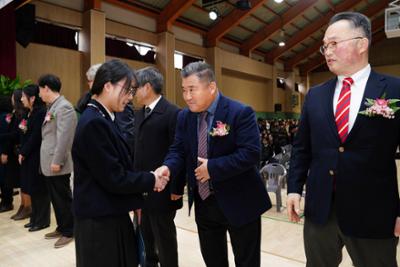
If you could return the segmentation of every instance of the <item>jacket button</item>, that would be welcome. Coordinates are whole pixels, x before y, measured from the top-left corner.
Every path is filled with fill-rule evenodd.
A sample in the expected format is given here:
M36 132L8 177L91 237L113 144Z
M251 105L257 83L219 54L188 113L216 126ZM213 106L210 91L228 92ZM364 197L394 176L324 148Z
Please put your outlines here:
M332 177L334 175L334 171L333 170L329 170L329 173Z
M345 148L344 150L344 147L340 146L338 150L340 151L338 152L342 152L340 153L344 152Z

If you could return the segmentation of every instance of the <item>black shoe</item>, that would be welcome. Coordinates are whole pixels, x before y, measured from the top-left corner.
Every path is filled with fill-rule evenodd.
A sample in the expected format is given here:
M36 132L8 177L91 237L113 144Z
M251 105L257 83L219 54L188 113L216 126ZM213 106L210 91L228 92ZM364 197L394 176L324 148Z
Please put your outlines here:
M25 223L24 228L30 228L34 225L32 224L34 223L30 222L26 224Z
M42 225L36 226L37 225L31 227L31 229L30 227L28 231L31 232L38 231L46 228L50 226L48 225Z
M0 213L2 212L6 212L12 210L13 210L13 205L11 204L7 205L1 205L0 208Z

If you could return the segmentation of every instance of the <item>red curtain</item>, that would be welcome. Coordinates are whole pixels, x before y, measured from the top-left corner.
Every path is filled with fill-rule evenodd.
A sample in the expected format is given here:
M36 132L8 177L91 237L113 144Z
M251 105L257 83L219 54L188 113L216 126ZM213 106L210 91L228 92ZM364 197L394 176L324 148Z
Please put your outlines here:
M0 34L1 38L0 45L0 74L7 76L13 79L16 77L16 37L15 10L14 3L12 2L6 6L0 9Z

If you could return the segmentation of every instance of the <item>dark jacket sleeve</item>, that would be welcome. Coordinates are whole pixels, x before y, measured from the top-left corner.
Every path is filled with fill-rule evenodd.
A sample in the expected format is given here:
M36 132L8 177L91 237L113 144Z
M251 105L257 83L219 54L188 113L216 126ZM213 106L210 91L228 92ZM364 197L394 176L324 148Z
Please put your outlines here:
M214 181L223 181L238 175L259 164L261 148L260 143L259 131L254 112L250 107L246 106L240 112L234 126L235 136L235 141L237 148L233 153L224 156L208 159L208 170L210 175Z
M86 148L88 155L86 156L88 167L94 179L106 190L113 193L125 194L146 192L153 190L155 182L154 174L147 172L134 172L126 168L123 164L120 158L121 157L114 143L120 140L115 139L110 126L104 121L97 119L88 123L81 136L81 142Z
M15 144L19 144L20 138L20 132L18 127L19 121L17 121L14 117L13 120L10 125L7 133L0 134L0 141L2 144L0 153L3 154L9 155L13 152L13 148Z
M38 111L32 116L28 125L29 125L31 133L29 137L23 145L22 145L19 153L25 157L29 157L31 155L32 151L36 151L40 148L42 139L41 136L41 130L42 124L46 114L46 110L45 109Z
M311 160L311 151L310 130L307 107L309 102L309 98L312 91L310 91L306 96L301 115L300 120L298 131L294 138L293 146L291 154L290 167L287 181L288 187L287 193L295 193L302 194L303 187L306 181Z

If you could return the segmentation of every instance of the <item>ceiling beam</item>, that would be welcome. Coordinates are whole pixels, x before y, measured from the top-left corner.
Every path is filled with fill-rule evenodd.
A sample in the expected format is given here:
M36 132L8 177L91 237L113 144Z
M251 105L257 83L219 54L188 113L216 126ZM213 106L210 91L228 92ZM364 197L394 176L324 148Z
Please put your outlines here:
M175 20L188 8L196 1L194 0L171 0L166 6L159 15L157 19L157 32L171 31L172 26Z
M240 24L240 22L257 9L262 6L265 0L251 0L251 4L252 8L248 10L243 10L236 8L232 11L215 25L211 29L208 33L206 39L207 46L211 47L216 46L216 44L223 35L236 26Z
M318 56L312 60L304 64L300 67L300 72L301 76L304 76L313 70L322 65L325 63L325 58L321 55ZM382 31L383 27L379 30L374 34L373 33L372 44L373 45L382 41L386 39L386 36L384 31Z
M101 0L88 0L84 1L84 11L87 11L93 9L100 10L101 8Z
M252 50L262 43L265 40L271 36L276 32L283 28L283 26L293 21L297 16L302 14L305 10L317 2L317 0L301 0L303 1L298 1L298 3L292 7L287 10L280 18L277 18L269 24L264 26L261 30L247 40L241 47L241 54L248 56Z
M108 3L136 13L138 13L152 18L157 19L159 15L156 12L150 11L146 9L141 8L134 5L123 2L116 0L103 0L101 1L106 2Z
M316 20L307 26L298 34L288 41L284 47L277 47L271 50L266 56L266 62L271 63L283 54L294 46L302 41L307 38L322 27L329 22L330 18L337 13L349 10L350 9L363 0L347 0L342 2L335 7L335 11L330 11L326 13L323 17ZM368 12L377 13L377 11L385 8L388 4L388 0L383 0L381 1L377 1L368 8Z
M319 51L321 44L321 42L315 42L315 43L303 51L302 51L292 58L288 60L285 64L285 71L291 71L293 68L295 66L303 60L307 58L313 54ZM383 16L381 17L376 19L371 22L371 29L372 33L374 33L378 31L384 27L384 18ZM367 9L367 10L362 13L370 17L380 12L380 10L378 11L374 9L370 8ZM377 13L373 13L374 10Z

